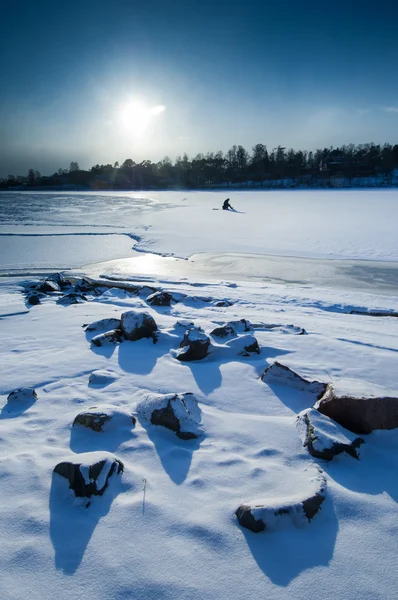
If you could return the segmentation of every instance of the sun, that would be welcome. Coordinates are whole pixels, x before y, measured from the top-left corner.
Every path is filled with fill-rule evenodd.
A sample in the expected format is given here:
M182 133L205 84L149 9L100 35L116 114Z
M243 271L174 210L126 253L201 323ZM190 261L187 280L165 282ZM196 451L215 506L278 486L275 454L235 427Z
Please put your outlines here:
M152 107L147 106L145 103L138 101L132 101L122 107L120 114L120 118L121 124L125 132L136 137L141 137L147 130L149 126L158 115L165 111L165 107L160 105Z

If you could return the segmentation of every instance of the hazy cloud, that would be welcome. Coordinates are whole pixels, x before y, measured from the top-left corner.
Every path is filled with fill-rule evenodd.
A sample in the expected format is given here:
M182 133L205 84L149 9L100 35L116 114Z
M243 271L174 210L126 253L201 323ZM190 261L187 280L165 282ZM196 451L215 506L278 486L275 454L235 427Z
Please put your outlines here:
M388 107L383 107L383 109L385 112L394 113L398 113L398 106L390 106Z

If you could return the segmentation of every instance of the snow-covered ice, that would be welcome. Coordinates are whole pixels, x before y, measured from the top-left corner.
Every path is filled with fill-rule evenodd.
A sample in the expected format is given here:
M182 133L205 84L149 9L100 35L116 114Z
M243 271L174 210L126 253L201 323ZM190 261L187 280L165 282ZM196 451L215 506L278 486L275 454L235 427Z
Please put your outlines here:
M398 318L350 314L351 310L398 311L396 220L398 216L398 192L380 191L233 193L230 201L241 213L211 210L220 206L223 194L202 192L15 194L0 194L2 273L15 272L20 276L0 278L0 473L1 597L7 600L85 599L90 600L252 600L257 597L284 600L331 598L350 600L393 600L397 589L398 429L372 431L360 449L360 461L340 454L330 462L313 458L304 447L296 426L297 415L315 404L316 396L310 389L260 381L265 368L278 360L308 381L331 383L337 388L348 379L372 395L385 388L398 395ZM138 250L131 259L122 252L113 261L101 263L107 251L87 267L84 252L68 264L96 279L106 274L100 294L87 292L88 301L70 305L57 304L60 292L47 294L38 306L27 307L23 291L41 265L47 273L74 253L62 242L80 233L122 237ZM180 440L171 430L129 420L141 400L190 392L197 398L202 432L198 439ZM89 506L77 501L64 479L52 471L61 461L90 465L94 454L121 460L125 468ZM206 336L227 323L239 323L245 318L255 329L224 338L212 337L212 351L200 361L180 362L174 358L187 328L201 327ZM151 338L97 346L90 344L92 337L119 326L122 313L151 314L158 327L156 345ZM239 506L254 502L272 529L256 534L239 526L235 513ZM101 409L115 420L103 432L72 426L77 414ZM326 480L325 501L310 523L303 518L300 502ZM9 413L8 394L19 388L36 389L37 401ZM145 299L158 288L173 294L172 306L150 306ZM262 352L241 356L237 350L246 335L257 339ZM33 233L34 260L13 253L18 244ZM42 256L41 233L56 234L51 256ZM292 506L291 516L275 521L270 512ZM285 257L258 257L263 266L249 273L256 259L246 253ZM198 266L194 252L213 254ZM92 332L86 325L98 323ZM272 278L265 275L271 264Z

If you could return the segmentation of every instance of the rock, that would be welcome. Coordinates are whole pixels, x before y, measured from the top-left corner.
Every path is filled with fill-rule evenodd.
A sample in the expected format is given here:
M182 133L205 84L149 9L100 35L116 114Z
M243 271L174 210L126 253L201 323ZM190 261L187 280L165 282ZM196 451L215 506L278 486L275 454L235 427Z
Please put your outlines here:
M126 312L121 315L121 329L126 339L130 341L136 341L145 338L152 338L156 341L157 324L150 314L146 312L139 312L131 310Z
M51 280L52 279L47 279L36 287L39 292L45 293L60 292L61 290L60 286L56 282Z
M229 324L224 325L216 328L209 334L215 337L219 337L223 338L228 337L235 337L237 334L233 327Z
M252 353L260 354L260 347L257 340L254 336L248 335L246 336L242 336L241 341L244 344L243 349L240 353L240 355L244 356L248 356Z
M31 388L20 388L13 391L8 395L7 400L7 405L8 409L14 408L19 409L25 407L27 408L32 405L37 401L38 397L35 389Z
M201 433L200 425L201 417L201 412L195 395L191 393L182 393L180 394L164 394L162 395L150 394L145 395L143 399L137 406L137 413L140 418L154 425L161 425L175 432L178 437L185 440L199 437Z
M120 329L121 324L121 320L116 318L105 318L94 322L90 324L86 327L86 331L100 331L104 332L113 329Z
M226 347L230 348L234 353L238 355L247 357L254 353L259 354L260 352L260 347L256 338L253 335L247 334L235 338L227 342Z
M316 394L317 398L320 398L326 390L327 384L316 381L309 381L303 378L288 367L276 361L265 369L261 377L262 381L269 385L279 385L291 387L298 390L307 391Z
M349 314L377 317L393 317L397 318L398 316L398 312L394 311L367 311L355 310L351 310Z
M214 300L214 302L212 304L217 307L229 307L233 305L234 304L230 301L226 299L221 299L223 300Z
M92 429L93 431L100 432L113 430L122 427L130 427L136 423L136 418L127 411L116 406L106 404L98 406L92 406L78 414L73 421L73 427L80 426Z
M391 395L384 388L365 382L349 379L344 379L336 383L329 384L324 394L314 406L318 411L332 419L347 429L357 434L368 434L377 429L392 429L398 427L398 398Z
M298 415L296 423L298 431L304 447L306 447L311 455L317 458L328 460L332 460L334 456L344 452L357 459L359 458L358 453L358 448L365 441L361 438L356 436L336 423L328 417L322 414L315 409L311 408L303 411Z
M98 347L100 347L106 344L115 344L120 343L123 339L123 335L120 329L115 329L97 335L92 338L91 341L92 344Z
M184 337L180 345L180 349L176 357L179 361L190 361L202 359L207 356L209 345L210 347L210 340L201 328L190 328L185 332Z
M109 484L109 478L124 471L124 464L110 453L102 452L90 452L82 454L76 454L68 460L57 464L54 468L54 472L60 475L68 480L70 489L74 491L76 496L90 498L94 495L102 496Z
M74 292L69 292L71 293L66 294L58 299L57 302L59 304L66 305L66 306L74 304L80 304L86 301L87 301L87 297L83 294Z
M147 297L146 301L150 304L154 306L170 306L173 296L169 293L166 291L158 291L156 292L151 294Z
M309 523L319 510L325 498L326 480L323 474L319 469L310 466L305 470L291 469L291 479L281 476L281 480L290 491L287 495L281 494L275 489L275 497L269 497L260 502L256 501L241 505L235 513L240 525L255 532L276 530L289 520L297 527L302 527ZM290 492L297 487L300 489L297 493Z
M238 333L241 333L251 331L253 330L253 327L249 320L244 319L240 319L240 320L231 321L226 324L230 326Z
M270 331L274 331L279 332L285 334L302 335L306 335L307 333L305 329L300 327L295 326L291 324L286 325L280 324L253 323L252 326L255 329Z
M41 294L36 294L32 293L34 294L29 294L27 297L27 302L32 306L40 304L41 298L44 296Z
M115 372L107 370L95 370L90 374L89 379L89 383L92 385L99 385L104 386L109 384L113 382L118 379L118 375Z

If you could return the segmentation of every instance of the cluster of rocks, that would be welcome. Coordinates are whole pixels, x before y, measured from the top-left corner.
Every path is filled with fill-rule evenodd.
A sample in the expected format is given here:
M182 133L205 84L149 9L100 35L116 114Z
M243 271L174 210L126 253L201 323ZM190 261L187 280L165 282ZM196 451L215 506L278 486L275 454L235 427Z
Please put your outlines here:
M112 318L102 319L92 323L86 327L86 332L102 332L92 336L91 343L96 346L100 347L108 343L118 344L124 340L135 341L145 338L152 338L155 344L157 340L158 327L152 316L146 312L141 312L132 310L122 314L120 319Z

